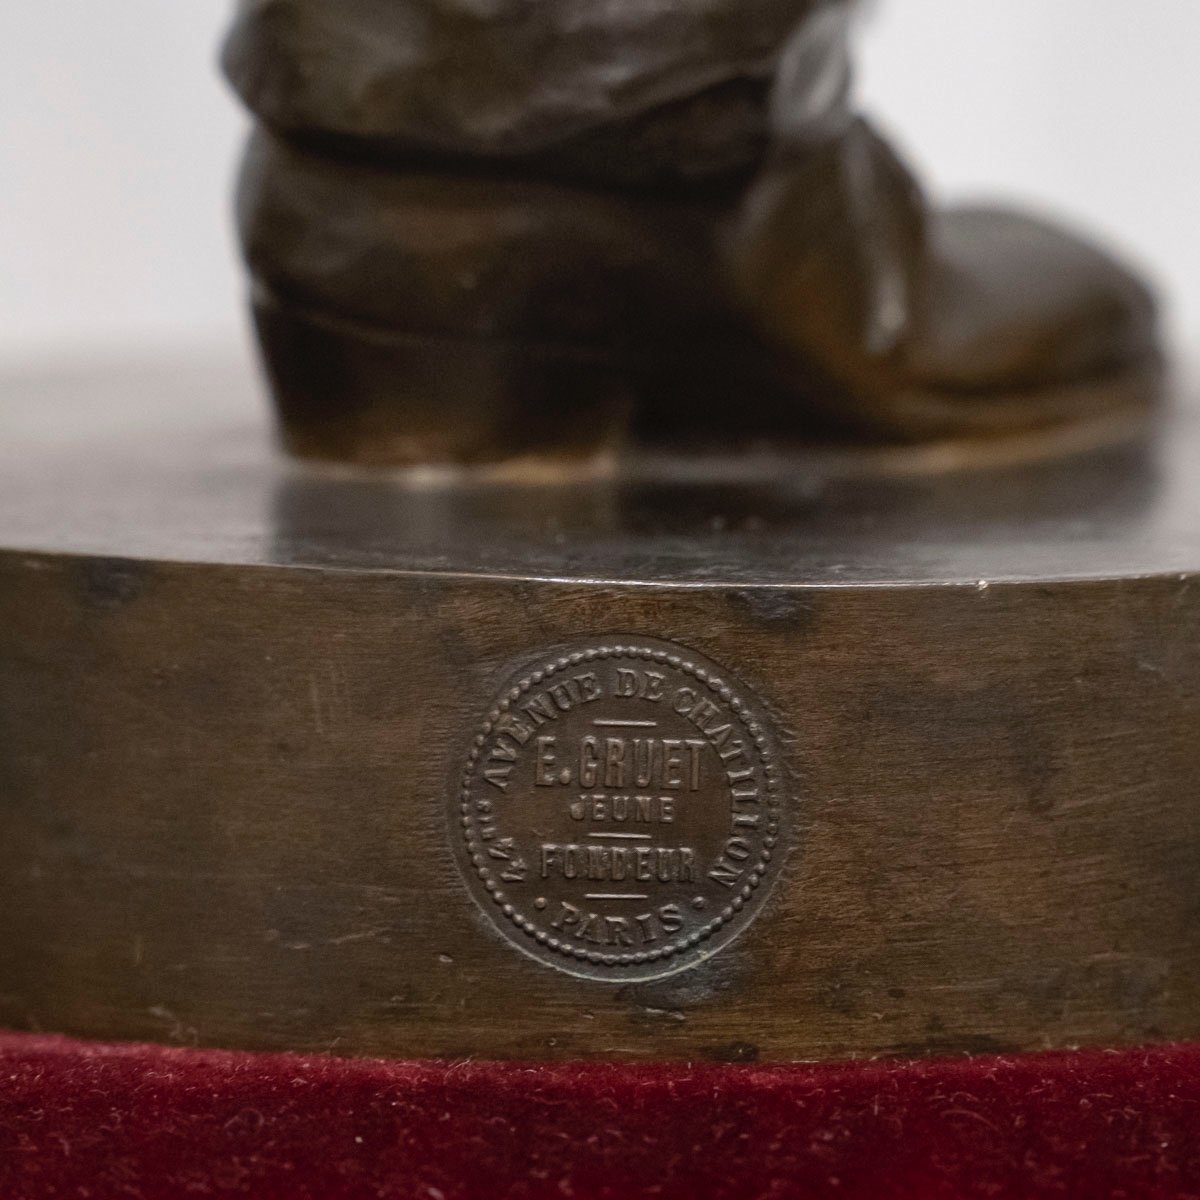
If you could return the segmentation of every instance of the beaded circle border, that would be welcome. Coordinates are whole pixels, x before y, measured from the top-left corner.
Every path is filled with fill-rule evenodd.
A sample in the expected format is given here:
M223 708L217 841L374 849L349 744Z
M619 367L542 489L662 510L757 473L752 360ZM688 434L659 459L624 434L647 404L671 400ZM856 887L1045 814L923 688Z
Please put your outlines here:
M592 647L565 655L531 672L511 688L491 711L472 743L460 790L460 820L470 862L500 913L529 939L565 957L601 967L640 966L671 958L701 945L734 919L764 882L779 840L782 781L779 766L772 758L770 741L756 713L726 681L682 655L652 646L615 644ZM684 938L654 950L629 954L605 954L575 946L552 936L516 910L489 866L481 844L476 840L472 790L481 754L497 723L523 695L552 676L581 664L617 658L651 661L686 673L717 695L739 719L752 739L765 778L768 821L759 858L738 894L716 917Z

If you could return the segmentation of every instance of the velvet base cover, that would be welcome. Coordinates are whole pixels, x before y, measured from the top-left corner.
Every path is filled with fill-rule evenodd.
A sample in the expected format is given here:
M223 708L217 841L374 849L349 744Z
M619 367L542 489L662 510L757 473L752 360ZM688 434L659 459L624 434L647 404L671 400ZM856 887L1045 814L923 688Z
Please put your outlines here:
M48 1197L129 1197L242 1196L340 1200L387 1197L439 1200L480 1197L747 1200L762 1197L931 1200L938 1197L1200 1197L1200 1047L821 1066L553 1065L404 1063L91 1044L53 1037L0 1034L0 1196L7 1200Z

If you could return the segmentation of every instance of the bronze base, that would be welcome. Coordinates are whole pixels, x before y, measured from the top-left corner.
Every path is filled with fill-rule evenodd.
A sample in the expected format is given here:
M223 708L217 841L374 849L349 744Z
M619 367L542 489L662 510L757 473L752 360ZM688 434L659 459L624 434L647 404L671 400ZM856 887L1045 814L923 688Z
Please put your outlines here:
M0 505L0 1022L97 1037L405 1056L792 1059L1200 1038L1200 823L1195 819L1200 760L1200 413L1180 407L1157 437L1040 466L895 474L811 461L716 482L616 477L552 483L370 474L294 464L272 450L243 367L5 379Z

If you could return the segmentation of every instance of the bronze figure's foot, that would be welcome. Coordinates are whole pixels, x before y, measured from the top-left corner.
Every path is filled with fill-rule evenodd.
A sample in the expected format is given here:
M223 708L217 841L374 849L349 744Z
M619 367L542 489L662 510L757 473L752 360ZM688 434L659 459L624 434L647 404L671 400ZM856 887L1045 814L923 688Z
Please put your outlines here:
M753 188L729 243L728 260L738 301L771 346L793 360L796 377L810 379L798 396L828 420L864 436L904 440L1011 433L1145 406L1154 399L1162 372L1154 297L1138 278L1094 245L1032 217L983 207L933 211L889 147L862 122L835 143L804 156L773 162Z
M771 160L750 190L726 251L736 297L768 342L795 362L796 376L815 375L801 394L834 421L867 437L905 440L1003 434L1145 407L1155 398L1161 372L1155 297L1134 274L1099 249L1072 234L1027 216L988 208L935 210L907 166L869 124L850 115L846 88L851 5L834 3L801 25L782 59L772 113L775 146Z
M677 0L676 4L597 6L587 0L478 5L462 0L244 0L225 57L230 76L265 126L248 151L239 210L262 341L288 444L301 455L390 463L485 462L524 457L585 457L632 442L679 451L829 440L875 443L984 439L1124 421L1152 407L1162 374L1154 298L1138 278L1097 248L1032 218L987 209L935 210L891 146L852 112L849 59L853 0Z
M256 319L287 445L301 455L378 463L476 463L536 456L576 460L618 449L628 438L637 407L658 393L685 396L689 406L721 411L735 386L762 390L773 359L731 313L716 247L716 231L729 206L690 199L619 195L539 181L426 171L392 171L366 163L334 161L260 132L250 143L240 182L239 226L255 282Z

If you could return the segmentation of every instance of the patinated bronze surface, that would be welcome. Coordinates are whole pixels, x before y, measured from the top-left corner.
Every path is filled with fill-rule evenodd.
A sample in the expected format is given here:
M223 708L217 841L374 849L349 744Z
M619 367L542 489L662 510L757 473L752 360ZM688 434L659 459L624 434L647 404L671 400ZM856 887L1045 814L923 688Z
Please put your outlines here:
M288 446L305 456L391 463L496 462L531 456L577 459L628 448L745 453L756 445L836 440L872 443L989 439L1127 417L1152 405L1162 376L1153 296L1133 273L1087 242L1034 218L992 209L939 210L889 143L854 112L849 81L853 0L675 0L664 2L410 0L243 0L224 55L227 73L261 124L246 155L238 217L254 285L255 312Z
M1193 407L1172 413L1160 437L1045 464L954 473L924 454L817 463L725 484L681 481L656 462L640 475L555 484L329 469L276 456L247 371L163 370L0 381L0 1017L4 1025L108 1037L413 1056L791 1058L1143 1042L1200 1038L1200 838L1195 785L1200 769L1200 421ZM589 897L621 885L639 900ZM609 962L679 944L663 958ZM728 906L735 917L691 943Z

